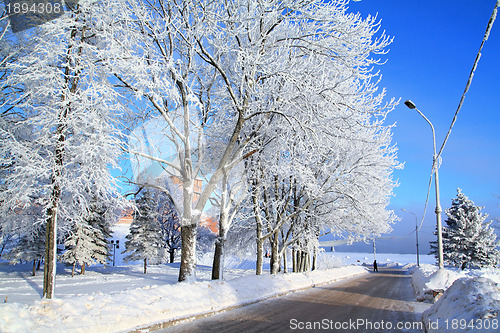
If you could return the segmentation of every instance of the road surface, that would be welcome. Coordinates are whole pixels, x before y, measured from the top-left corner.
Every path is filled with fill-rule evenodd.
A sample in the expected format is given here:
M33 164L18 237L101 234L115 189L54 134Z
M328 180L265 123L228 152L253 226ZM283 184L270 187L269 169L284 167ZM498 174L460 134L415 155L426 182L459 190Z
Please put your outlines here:
M366 274L330 284L290 294L219 314L214 316L196 320L160 330L156 332L235 332L239 333L256 332L295 332L299 331L316 332L330 331L341 332L424 332L420 319L420 314L428 305L415 302L409 274L405 275L403 270L392 268L379 268L379 272Z

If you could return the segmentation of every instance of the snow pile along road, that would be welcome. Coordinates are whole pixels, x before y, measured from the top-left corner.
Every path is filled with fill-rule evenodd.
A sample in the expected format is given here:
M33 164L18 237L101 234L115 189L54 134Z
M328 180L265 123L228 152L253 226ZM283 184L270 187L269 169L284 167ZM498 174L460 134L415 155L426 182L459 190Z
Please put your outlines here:
M500 329L498 316L500 313L500 292L499 285L490 279L482 277L476 278L465 277L457 280L446 290L441 298L431 307L423 313L423 320L427 325L428 328L427 333L436 332L498 332Z
M413 269L412 282L418 301L434 301L433 292L440 290L444 291L441 297L427 310L423 314L423 320L428 332L500 332L500 268L487 268L479 270L468 270L460 271L456 269L440 269L436 266L430 265L422 265Z
M418 301L433 301L433 290L441 290L443 291L447 289L452 285L454 281L461 277L465 277L465 272L460 272L455 270L445 269L439 270L437 266L426 264L419 267L415 266L412 271L412 283L416 297Z
M109 294L100 293L63 299L41 300L32 305L0 304L0 331L9 333L20 332L107 332L124 331L182 318L218 311L230 307L247 304L271 297L361 274L367 272L366 268L358 266L349 266L329 270L290 274L246 276L227 281L208 281L156 286L151 286Z

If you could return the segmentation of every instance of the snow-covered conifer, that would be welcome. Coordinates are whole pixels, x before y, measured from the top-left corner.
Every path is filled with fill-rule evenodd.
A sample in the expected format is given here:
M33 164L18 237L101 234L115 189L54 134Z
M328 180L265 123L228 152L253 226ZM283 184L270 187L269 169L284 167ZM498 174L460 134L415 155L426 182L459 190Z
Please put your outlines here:
M81 265L81 274L85 274L85 267L95 263L106 264L110 257L109 245L107 240L111 235L110 223L106 218L106 208L94 198L91 202L87 218L82 222L77 223L70 232L64 242L66 249L65 253L60 256L60 260L69 264L73 265L72 276L76 265Z
M133 221L130 227L130 233L126 236L125 249L129 254L123 258L126 261L143 260L144 266L144 274L147 274L147 264L157 264L163 262L166 254L162 235L159 223L159 214L157 210L157 204L154 199L154 194L152 189L143 189L138 195L136 199L137 211L135 211Z
M444 259L448 264L463 268L469 266L477 267L494 266L498 264L500 260L500 252L498 249L500 242L496 241L497 236L491 226L491 222L486 222L488 215L480 211L485 207L479 207L464 194L461 189L457 189L457 194L456 198L452 199L452 206L446 210L447 219L445 221L447 225L443 228L443 251ZM431 246L433 252L437 257L436 244L434 241Z

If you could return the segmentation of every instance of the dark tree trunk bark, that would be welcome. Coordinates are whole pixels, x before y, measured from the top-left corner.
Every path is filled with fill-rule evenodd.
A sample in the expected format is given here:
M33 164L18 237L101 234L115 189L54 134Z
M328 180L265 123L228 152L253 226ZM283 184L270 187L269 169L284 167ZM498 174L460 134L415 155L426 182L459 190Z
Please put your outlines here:
M317 259L317 252L315 248L314 250L313 257L312 266L311 270L314 271L316 269Z
M144 258L143 263L143 273L146 274L147 272L147 260L148 259Z
M170 263L173 263L175 258L175 250L172 250L168 253L170 254L170 258L168 259L170 259Z
M85 275L86 264L84 262L81 267L81 271L80 273L81 275Z
M56 239L57 229L57 217L58 203L60 195L60 190L58 184L53 184L54 188L53 189L51 207L49 211L46 228L45 260L44 271L44 280L43 297L50 299L53 297L54 288L55 284L56 264L57 238Z
M212 280L215 280L222 279L222 259L224 244L225 241L222 239L220 231L219 232L219 237L215 244L215 249L213 262L212 271Z
M292 270L293 272L297 272L297 264L296 251L294 247L292 250Z
M32 276L36 276L36 260L33 260Z

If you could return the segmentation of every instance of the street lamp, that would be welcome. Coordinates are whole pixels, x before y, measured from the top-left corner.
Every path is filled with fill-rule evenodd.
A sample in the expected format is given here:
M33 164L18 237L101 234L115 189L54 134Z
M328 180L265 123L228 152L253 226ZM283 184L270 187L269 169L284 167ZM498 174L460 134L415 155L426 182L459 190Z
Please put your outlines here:
M417 266L419 266L419 249L418 232L418 228L417 215L412 212L405 210L407 209L402 208L401 210L411 214L415 216L415 221L416 229L415 227L416 237L416 248L417 262Z
M427 121L430 126L432 131L433 141L433 159L432 170L435 175L436 206L435 211L436 215L437 231L438 255L438 263L440 269L444 267L443 260L442 226L441 217L442 210L440 203L439 181L438 166L438 157L437 153L436 146L435 132L434 127L427 117L421 112L411 100L408 100L403 103L410 109L414 109Z
M116 248L119 248L119 240L113 241L115 240L112 240L110 241L112 246L113 246L113 266L115 266L115 262Z

